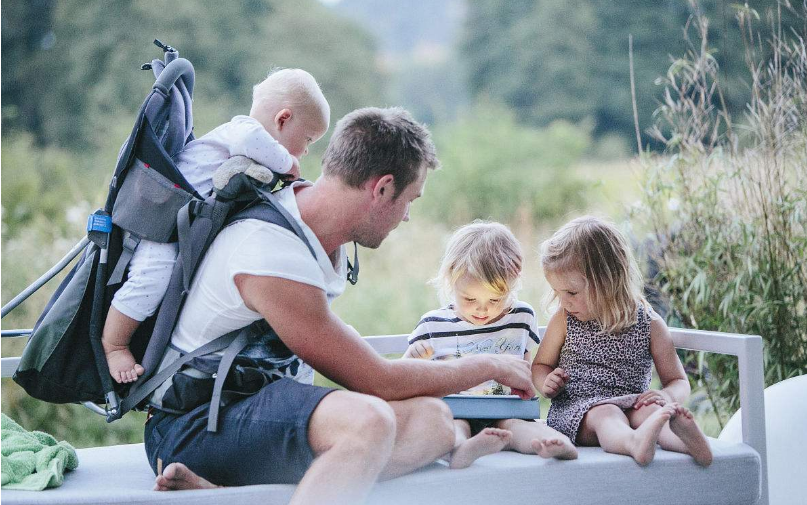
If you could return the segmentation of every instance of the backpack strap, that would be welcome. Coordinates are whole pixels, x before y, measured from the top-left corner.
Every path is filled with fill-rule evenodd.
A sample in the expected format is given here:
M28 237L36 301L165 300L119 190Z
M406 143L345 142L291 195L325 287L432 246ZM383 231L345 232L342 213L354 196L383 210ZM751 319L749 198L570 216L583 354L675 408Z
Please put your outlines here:
M211 341L178 359L165 368L161 370L146 381L134 386L128 395L120 403L120 415L122 415L135 407L147 397L164 382L183 367L187 363L197 357L216 352L229 347L236 341L246 343L249 335L254 329L254 324L234 330ZM216 408L216 418L218 413Z
M141 241L140 237L126 230L123 235L122 251L114 269L107 283L107 287L122 282L124 273L132 258L135 250Z

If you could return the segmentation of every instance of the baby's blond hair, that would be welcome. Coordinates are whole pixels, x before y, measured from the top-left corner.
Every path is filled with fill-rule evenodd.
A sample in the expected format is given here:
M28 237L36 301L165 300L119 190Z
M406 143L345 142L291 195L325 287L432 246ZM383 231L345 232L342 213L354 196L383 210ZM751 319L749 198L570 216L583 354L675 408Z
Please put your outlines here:
M450 237L437 277L431 281L438 287L441 303L450 305L454 300L456 282L466 274L484 285L493 292L507 297L506 303L510 304L514 301L519 288L522 269L523 255L520 244L514 235L505 225L495 222L477 220L460 228Z
M638 304L648 305L643 295L643 282L642 275L626 239L613 224L592 216L584 216L573 220L562 227L549 239L542 243L541 260L544 271L559 274L577 272L585 278L591 306L589 307L605 332L618 332L636 323ZM556 294L551 299L558 298Z
M285 107L294 110L301 110L308 116L320 121L324 127L328 127L330 116L330 107L314 77L309 73L301 69L283 69L277 68L272 70L264 80L253 87L253 98L250 116L256 117L267 116L273 116Z

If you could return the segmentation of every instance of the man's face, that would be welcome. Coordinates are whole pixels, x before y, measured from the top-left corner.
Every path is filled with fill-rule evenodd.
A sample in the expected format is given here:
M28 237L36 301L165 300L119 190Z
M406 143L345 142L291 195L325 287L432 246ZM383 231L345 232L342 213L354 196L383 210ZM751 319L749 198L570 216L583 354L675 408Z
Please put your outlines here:
M427 168L422 166L418 178L406 187L398 196L394 199L394 188L390 188L389 194L380 202L374 215L368 215L362 229L358 230L356 242L365 247L373 249L378 248L383 241L389 234L394 229L403 221L409 221L409 212L411 203L422 195L427 173Z

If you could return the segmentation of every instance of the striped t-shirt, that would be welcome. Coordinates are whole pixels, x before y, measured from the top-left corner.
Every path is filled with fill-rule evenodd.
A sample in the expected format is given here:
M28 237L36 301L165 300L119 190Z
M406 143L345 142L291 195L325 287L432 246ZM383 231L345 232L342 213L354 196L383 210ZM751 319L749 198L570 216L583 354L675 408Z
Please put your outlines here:
M534 311L530 305L524 302L516 301L511 309L501 318L495 322L483 325L475 325L460 318L451 306L431 311L422 316L420 321L409 337L409 344L419 341L428 340L434 350L433 360L454 359L473 354L509 354L523 357L525 352L532 351L540 342L537 329ZM510 389L491 380L463 392L465 394L510 394Z

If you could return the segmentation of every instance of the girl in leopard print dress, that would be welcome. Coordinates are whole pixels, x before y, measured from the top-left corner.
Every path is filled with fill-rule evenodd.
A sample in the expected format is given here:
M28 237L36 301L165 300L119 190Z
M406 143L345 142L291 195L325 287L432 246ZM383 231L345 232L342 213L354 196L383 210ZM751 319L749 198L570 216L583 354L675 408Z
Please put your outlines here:
M535 385L552 403L547 419L548 425L565 434L579 445L602 446L605 451L632 456L641 466L652 462L657 442L663 449L689 454L701 465L708 466L712 459L709 443L693 419L691 412L681 405L690 395L690 386L664 321L654 313L642 295L642 278L627 242L614 225L589 216L572 220L542 245L542 263L546 277L559 303L558 309L551 318L533 366ZM653 364L663 387L659 390L649 389Z

